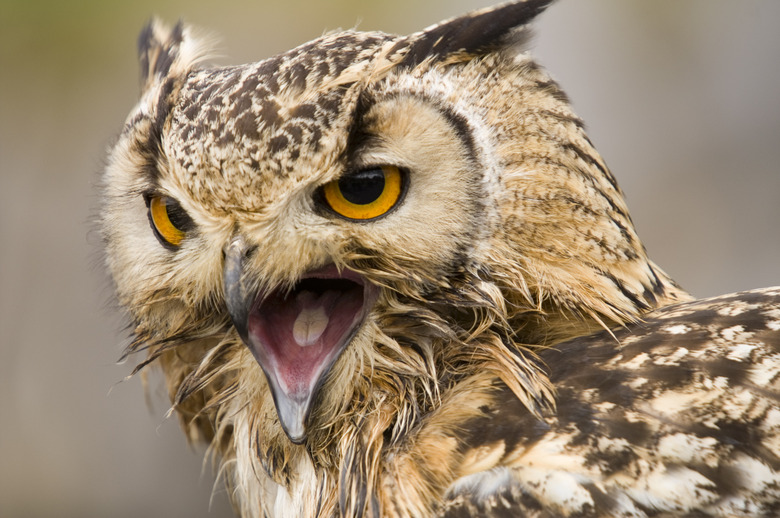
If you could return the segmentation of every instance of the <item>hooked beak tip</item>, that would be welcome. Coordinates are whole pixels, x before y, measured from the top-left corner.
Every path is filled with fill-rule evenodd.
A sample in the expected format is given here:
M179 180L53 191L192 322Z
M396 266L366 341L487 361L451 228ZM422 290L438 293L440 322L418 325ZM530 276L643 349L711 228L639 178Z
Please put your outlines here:
M307 409L310 407L309 402L303 403L299 403L291 400L283 401L279 399L287 399L282 397L277 399L276 404L278 416L283 429L290 440L295 444L302 444L307 436L305 425L307 417Z

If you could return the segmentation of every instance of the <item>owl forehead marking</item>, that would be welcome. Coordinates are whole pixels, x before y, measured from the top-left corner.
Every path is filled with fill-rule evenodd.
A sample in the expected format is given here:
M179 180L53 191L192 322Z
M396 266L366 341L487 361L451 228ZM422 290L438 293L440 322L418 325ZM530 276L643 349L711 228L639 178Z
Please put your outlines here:
M372 59L390 37L380 33L348 33L321 38L281 55L250 65L198 70L193 72L183 85L171 116L164 146L173 166L186 173L184 185L198 200L226 205L233 199L232 190L260 193L264 186L284 178L308 178L313 172L331 166L320 161L338 158L345 145L359 86L355 85L355 76L344 72L370 67Z

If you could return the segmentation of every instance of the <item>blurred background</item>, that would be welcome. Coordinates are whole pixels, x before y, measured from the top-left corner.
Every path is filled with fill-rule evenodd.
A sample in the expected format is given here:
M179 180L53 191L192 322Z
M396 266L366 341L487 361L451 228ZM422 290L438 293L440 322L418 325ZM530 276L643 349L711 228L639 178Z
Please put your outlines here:
M168 406L157 377L152 379L147 403L138 377L122 382L135 360L116 365L127 336L101 264L99 239L91 226L98 196L94 189L107 147L137 98L138 87L135 39L152 13L172 22L181 18L221 35L220 64L257 61L342 26L407 34L448 17L491 4L489 0L384 1L290 0L243 1L137 0L132 2L0 0L0 517L106 517L231 516L221 487L212 498L213 474L201 465L202 452L187 447L175 420L163 417ZM686 288L700 297L780 283L780 30L780 3L775 0L561 0L539 19L533 52L562 84L627 195L632 215L652 257Z

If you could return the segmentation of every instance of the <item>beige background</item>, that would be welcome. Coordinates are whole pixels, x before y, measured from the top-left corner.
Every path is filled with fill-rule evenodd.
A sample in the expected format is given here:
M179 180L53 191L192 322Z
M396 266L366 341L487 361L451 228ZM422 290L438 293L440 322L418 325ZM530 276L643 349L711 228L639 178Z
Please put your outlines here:
M115 365L127 335L100 265L99 240L89 225L98 198L93 188L107 147L138 95L135 36L153 12L172 22L180 17L222 35L222 63L238 63L270 56L335 28L360 22L361 29L406 33L476 7L488 5L490 1L458 0L373 2L324 0L206 1L143 0L134 2L0 0L0 517L111 517L228 516L224 493L218 492L208 513L213 478L208 468L201 473L200 453L189 451L175 423L164 418L166 404L156 384L147 406L138 378L119 384L131 365ZM780 30L780 3L776 0L562 0L541 17L534 46L536 54L561 82L627 195L632 214L652 257L691 292L703 296L780 283Z

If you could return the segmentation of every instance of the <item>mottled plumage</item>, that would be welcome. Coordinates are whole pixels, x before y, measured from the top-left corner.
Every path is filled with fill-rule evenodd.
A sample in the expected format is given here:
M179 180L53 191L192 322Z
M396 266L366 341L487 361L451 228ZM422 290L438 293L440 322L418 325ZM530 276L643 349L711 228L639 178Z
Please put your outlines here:
M696 302L648 258L633 226L621 192L556 82L522 50L527 25L550 1L526 0L468 14L406 37L348 31L329 34L276 57L244 66L214 67L203 64L207 49L186 26L151 23L139 38L143 92L109 157L103 183L102 230L119 300L131 317L134 338L128 352L147 351L136 372L152 362L161 366L174 407L190 440L208 443L241 516L773 516L780 500L780 289L769 289Z
M465 478L451 488L444 516L506 516L505 509L512 509L512 516L694 516L777 516L780 512L780 478L778 456L780 449L780 410L778 400L780 310L778 306L780 288L768 288L668 306L647 314L641 322L608 332L572 339L540 352L556 391L556 410L541 420L525 411L506 390L493 406L484 407L484 414L464 424L464 439L470 448L500 467Z

